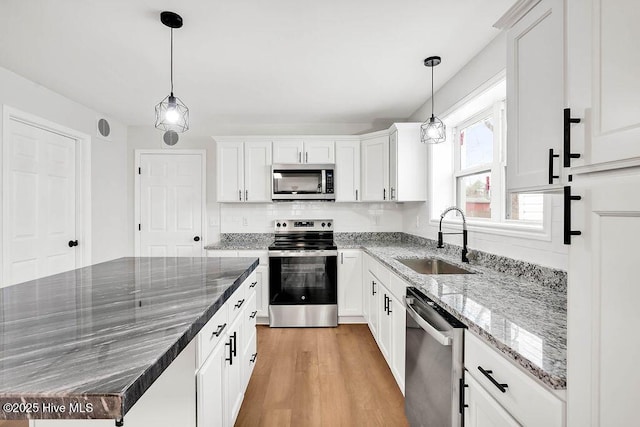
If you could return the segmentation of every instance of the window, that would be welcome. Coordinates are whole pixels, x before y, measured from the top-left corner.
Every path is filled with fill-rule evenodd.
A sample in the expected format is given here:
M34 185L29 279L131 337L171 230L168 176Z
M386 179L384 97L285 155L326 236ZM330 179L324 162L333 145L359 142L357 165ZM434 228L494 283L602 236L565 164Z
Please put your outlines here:
M445 148L452 154L447 155L443 152L444 148L438 147L431 152L438 160L437 164L432 164L434 174L441 174L433 181L442 191L443 184L451 187L451 197L447 196L441 191L434 191L433 217L437 218L444 207L454 204L464 210L468 222L479 225L484 224L492 227L496 224L526 226L541 229L543 224L544 198L543 194L506 194L505 176L506 168L506 82L504 77L494 80L493 84L465 100L443 118L449 130L448 138L454 142ZM451 157L450 169L446 165L446 159ZM450 185L441 177L449 175Z

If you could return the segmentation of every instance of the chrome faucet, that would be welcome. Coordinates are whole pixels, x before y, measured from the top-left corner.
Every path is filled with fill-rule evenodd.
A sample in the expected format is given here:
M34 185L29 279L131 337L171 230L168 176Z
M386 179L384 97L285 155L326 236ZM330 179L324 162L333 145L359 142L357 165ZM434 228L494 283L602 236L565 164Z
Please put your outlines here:
M469 259L467 257L467 234L466 221L464 213L461 209L455 206L452 206L447 208L441 213L440 218L439 228L438 235L438 243L437 248L443 248L443 234L462 234L463 236L462 263L463 262L469 263ZM447 213L453 210L458 211L462 216L462 224L463 228L462 233L457 232L443 233L442 230L442 221Z

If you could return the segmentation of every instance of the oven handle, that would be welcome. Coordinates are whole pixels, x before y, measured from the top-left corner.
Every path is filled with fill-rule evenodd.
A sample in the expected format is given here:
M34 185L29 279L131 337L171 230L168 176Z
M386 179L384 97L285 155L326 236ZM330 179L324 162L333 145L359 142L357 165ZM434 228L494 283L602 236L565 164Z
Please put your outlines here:
M442 346L449 346L452 344L453 338L444 334L429 323L418 314L415 310L412 305L414 299L410 297L403 296L404 301L407 308L407 312L416 322L421 328L439 342ZM425 307L426 311L430 309L429 307Z
M286 258L293 257L319 257L338 256L338 250L324 250L314 251L308 250L310 251L269 251L268 254L269 258L276 257Z

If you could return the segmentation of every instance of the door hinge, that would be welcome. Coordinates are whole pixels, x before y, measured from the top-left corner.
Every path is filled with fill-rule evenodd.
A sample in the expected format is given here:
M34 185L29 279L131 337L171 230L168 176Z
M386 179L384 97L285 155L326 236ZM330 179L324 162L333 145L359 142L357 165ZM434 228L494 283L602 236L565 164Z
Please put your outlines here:
M138 224L138 230L141 231L141 224Z

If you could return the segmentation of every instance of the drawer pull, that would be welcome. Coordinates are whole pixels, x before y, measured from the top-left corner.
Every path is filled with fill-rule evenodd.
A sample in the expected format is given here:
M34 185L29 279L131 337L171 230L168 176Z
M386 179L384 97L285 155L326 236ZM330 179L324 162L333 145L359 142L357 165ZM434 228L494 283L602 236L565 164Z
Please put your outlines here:
M478 366L478 370L492 382L502 393L506 393L506 388L509 386L506 384L502 384L495 380L491 374L494 372L491 370L486 370L484 369L480 366Z
M251 357L250 361L251 363L255 363L257 357L257 353L254 353Z
M249 317L252 319L256 317L257 313L257 311L254 311L254 313L253 311Z
M249 287L252 288L253 288L257 285L257 281L253 282L252 282Z
M235 304L236 309L237 308L240 308L243 304L245 300L246 299L241 299L243 300L238 300L237 304Z
M224 345L229 347L229 358L225 357L225 361L228 361L230 365L233 365L233 351L232 342L233 342L232 338L229 338L229 342L225 343L226 344Z
M211 338L209 339L213 339L214 335L215 337L219 337L227 325L227 323L225 323L221 325L218 325L218 329L212 333Z

